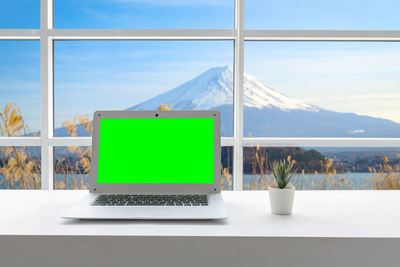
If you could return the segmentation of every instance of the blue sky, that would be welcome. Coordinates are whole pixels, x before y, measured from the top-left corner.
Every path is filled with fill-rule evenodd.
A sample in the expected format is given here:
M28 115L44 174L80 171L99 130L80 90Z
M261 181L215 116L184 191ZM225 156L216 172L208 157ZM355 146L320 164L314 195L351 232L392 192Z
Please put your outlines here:
M22 112L24 118L31 130L35 131L39 129L40 125L40 41L0 41L0 110L3 111L4 107L7 103L14 103L18 105Z
M250 74L262 80L268 86L286 95L320 107L341 112L348 112L390 119L400 123L400 110L399 106L400 100L400 43L392 42L287 42L247 42L245 46L245 72Z
M55 27L58 28L201 28L233 28L234 22L234 1L230 0L128 0L55 0Z
M55 115L56 125L60 125L65 119L72 119L78 112L90 115L97 109L126 109L147 99L173 88L207 70L211 67L233 65L233 41L110 41L81 41L77 42L65 41L56 41L55 46Z
M40 28L40 0L0 0L0 28L16 28L14 29L23 28L29 28L36 29Z
M334 30L400 30L400 22L398 15L400 8L400 1L396 0L382 0L378 1L358 0L245 0L246 7L245 14L245 24L247 29L282 29L287 30L291 29Z
M54 0L55 18L55 28L229 28L233 28L234 0L107 0ZM245 0L245 24L247 29L328 29L391 30L400 28L400 21L397 16L400 9L400 1L394 0L367 1L361 0ZM39 28L40 6L40 0L0 0L0 28Z
M60 126L63 120L70 118L79 113L91 114L95 109L104 108L117 109L129 107L145 99L181 84L211 67L233 65L233 43L229 41L180 42L176 41L165 42L147 41L126 42L114 41L105 42L93 41L56 41L55 46L55 113L56 127ZM248 42L245 46L245 72L257 77L269 86L282 93L325 108L346 112L352 112L391 119L400 122L400 109L397 104L400 100L400 43L318 43ZM55 0L55 28L233 28L233 1L219 0L187 1L183 0ZM246 0L245 22L248 29L400 29L400 22L396 11L400 9L400 1L388 0L376 1ZM12 101L19 105L32 131L40 130L40 41L0 41L0 108ZM39 28L39 0L1 0L0 5L0 28Z

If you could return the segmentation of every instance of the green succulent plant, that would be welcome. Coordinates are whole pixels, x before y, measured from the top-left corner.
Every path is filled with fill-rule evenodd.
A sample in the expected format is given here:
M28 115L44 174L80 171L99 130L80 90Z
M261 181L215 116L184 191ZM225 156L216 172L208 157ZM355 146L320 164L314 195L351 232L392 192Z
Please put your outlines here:
M294 165L296 161L289 161L283 160L278 161L280 162L274 162L273 161L272 168L273 175L280 189L284 189L290 181L296 171L297 170L293 170Z

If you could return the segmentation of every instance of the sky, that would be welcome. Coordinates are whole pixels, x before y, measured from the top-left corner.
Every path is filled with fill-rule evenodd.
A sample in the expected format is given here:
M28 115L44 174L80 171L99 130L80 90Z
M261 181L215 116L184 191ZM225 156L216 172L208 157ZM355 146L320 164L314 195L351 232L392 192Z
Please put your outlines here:
M245 27L249 29L259 29L300 30L397 30L400 28L400 22L398 15L400 8L400 1L396 0L381 0L377 1L359 0L245 0L246 9L245 12Z
M55 46L55 124L58 128L63 121L79 113L90 114L96 109L121 109L129 107L157 94L175 87L212 67L233 65L233 42L227 41L56 41ZM359 43L262 42L246 42L245 47L245 72L257 77L270 87L284 94L321 107L337 111L355 113L390 119L400 123L400 109L398 104L400 100L400 43ZM55 28L192 28L196 29L233 28L233 0L204 0L200 1L174 0L55 0ZM389 0L375 1L351 0L347 1L279 0L246 0L245 25L246 29L353 29L388 30L400 28L400 22L396 11L400 9L400 1ZM21 109L25 119L32 131L40 130L40 41L0 41L0 110L9 102L16 102ZM0 0L0 28L39 28L39 0Z
M78 112L91 116L95 109L126 109L141 102L177 86L191 79L212 67L232 65L233 61L233 41L110 41L82 41L78 42L64 41L56 41L54 55L55 63L54 69L55 99L55 125L61 125L62 121L73 118Z
M234 0L96 0L54 0L55 28L222 28L233 28ZM284 29L371 30L398 30L400 26L398 15L400 8L400 1L394 0L367 1L362 0L245 0L245 27L249 29ZM0 28L39 28L40 6L40 0L0 0Z
M400 110L399 106L400 100L400 43L392 42L307 42L248 42L245 46L245 71L261 80L268 86L286 95L323 108L341 112L352 112L360 114L389 119L400 123Z
M15 103L20 109L23 115L24 120L32 131L37 131L40 126L40 41L0 41L0 113L4 110L5 105L9 103Z

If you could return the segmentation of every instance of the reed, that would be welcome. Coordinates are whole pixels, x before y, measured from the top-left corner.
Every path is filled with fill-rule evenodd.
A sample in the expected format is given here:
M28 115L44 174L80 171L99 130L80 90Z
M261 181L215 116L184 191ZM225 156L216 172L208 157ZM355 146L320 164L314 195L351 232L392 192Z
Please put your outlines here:
M62 180L56 180L54 184L54 189L70 189L77 190L81 189L83 190L88 189L89 185L90 161L92 152L91 147L69 146L63 151L59 151L56 155L60 154L65 156L60 157L56 157L55 174L64 176ZM64 121L62 125L66 130L68 135L75 137L78 136L78 128L81 127L91 134L93 131L93 127L92 120L87 116L82 114L78 114L71 120Z
M298 190L363 190L367 189L386 190L391 190L400 189L400 152L397 156L397 164L395 164L386 157L383 158L383 164L380 165L378 171L374 168L370 168L370 173L375 173L371 179L366 178L364 182L350 182L345 173L338 173L333 164L333 159L326 158L320 162L323 172L319 173L315 171L314 174L321 174L323 179L313 180L302 170L299 174L302 175L293 181L292 182ZM249 184L243 186L243 190L266 190L269 185L275 185L273 178L272 171L266 167L268 164L268 156L259 149L259 147L256 147L253 154L252 169L252 179ZM287 161L293 160L289 154Z
M397 164L390 164L391 162L386 155L383 159L383 163L379 165L379 169L377 170L374 168L370 168L370 172L372 172L375 174L372 180L373 185L374 189L383 190L396 190L400 189L400 153L396 155L398 160Z
M40 161L31 155L31 148L24 146L3 146L0 150L0 176L3 176L3 179L0 179L0 188L11 189L41 189L40 174ZM10 103L5 106L3 111L0 111L0 128L1 136L6 137L11 137L25 135L29 135L34 136L30 131L22 116L20 110L17 105L13 103Z

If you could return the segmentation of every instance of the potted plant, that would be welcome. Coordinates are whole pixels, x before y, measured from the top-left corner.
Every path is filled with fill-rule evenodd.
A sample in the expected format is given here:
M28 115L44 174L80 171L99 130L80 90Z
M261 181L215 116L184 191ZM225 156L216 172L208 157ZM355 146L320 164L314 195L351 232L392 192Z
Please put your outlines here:
M272 213L284 215L291 214L292 210L295 189L294 185L289 183L296 170L292 171L295 163L295 161L288 158L288 161L284 160L277 162L272 163L272 169L273 175L276 181L276 185L269 185L269 192L271 208Z

